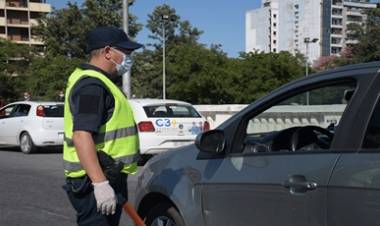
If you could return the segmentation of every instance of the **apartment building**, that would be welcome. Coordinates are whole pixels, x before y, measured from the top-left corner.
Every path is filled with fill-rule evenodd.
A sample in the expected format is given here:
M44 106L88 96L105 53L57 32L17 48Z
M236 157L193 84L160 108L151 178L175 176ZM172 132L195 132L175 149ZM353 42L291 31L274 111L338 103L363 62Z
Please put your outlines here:
M355 44L356 40L346 40L347 34L347 25L351 23L364 23L366 19L366 9L375 8L377 4L369 3L369 0L270 0L262 0L262 4L261 8L246 12L246 52L257 51L272 52L287 51L294 53L299 52L307 56L308 62L312 63L321 56L326 56L340 53L344 47Z
M45 2L47 0L0 0L0 38L3 38L19 44L38 45L43 45L44 43L35 36L32 28L38 24L38 18L47 13L51 12L51 5Z
M323 48L322 56L334 55L338 55L345 47L353 45L358 42L356 40L351 40L347 38L347 28L349 24L354 23L364 26L367 18L366 10L377 7L377 5L369 2L369 0L325 0L324 7L326 10L323 11L323 40L322 44Z

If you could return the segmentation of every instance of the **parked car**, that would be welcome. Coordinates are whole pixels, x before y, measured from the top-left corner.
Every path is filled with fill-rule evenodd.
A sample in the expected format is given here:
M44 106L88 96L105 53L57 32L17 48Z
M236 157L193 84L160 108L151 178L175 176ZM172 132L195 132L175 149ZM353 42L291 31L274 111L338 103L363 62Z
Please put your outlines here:
M0 147L6 147L19 146L23 153L28 154L36 151L39 147L56 146L61 146L63 142L64 127L63 122L64 106L62 102L49 102L27 101L22 101L9 104L0 109Z
M343 67L338 69L319 73L290 83L254 102L213 130L205 132L198 136L194 145L179 148L174 151L156 156L147 162L138 179L136 193L136 206L140 215L144 218L147 225L208 226L241 225L270 226L286 225L299 226L354 226L361 225L372 226L379 225L380 195L380 78L379 72L380 62L370 63ZM262 117L265 110L287 105L304 107L308 102L314 109L334 105L340 110L320 118L310 115L310 119L297 119L298 111L290 112L286 118L278 118L276 113ZM261 120L288 125L287 128L273 126L266 128L256 128ZM327 121L332 122L328 128L317 126L317 121Z
M209 124L190 103L174 100L148 99L131 99L129 101L133 110L136 123L139 131L140 149L140 153L143 159L142 163L155 154L160 153L178 147L194 143L195 137L200 133L209 129Z

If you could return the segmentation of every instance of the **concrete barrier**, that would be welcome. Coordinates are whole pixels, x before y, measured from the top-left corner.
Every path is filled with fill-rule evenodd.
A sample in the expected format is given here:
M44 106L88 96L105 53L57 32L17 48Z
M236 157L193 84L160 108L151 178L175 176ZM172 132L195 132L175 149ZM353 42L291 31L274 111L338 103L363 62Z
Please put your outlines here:
M250 133L258 133L284 129L295 126L310 125L317 125L325 128L332 123L338 124L341 116L345 108L346 104L339 104L335 105L312 105L308 106L302 105L285 105L273 107L262 113L257 117L250 121L247 130ZM226 120L249 105L195 105L195 107L207 120L210 124L211 129L214 129Z

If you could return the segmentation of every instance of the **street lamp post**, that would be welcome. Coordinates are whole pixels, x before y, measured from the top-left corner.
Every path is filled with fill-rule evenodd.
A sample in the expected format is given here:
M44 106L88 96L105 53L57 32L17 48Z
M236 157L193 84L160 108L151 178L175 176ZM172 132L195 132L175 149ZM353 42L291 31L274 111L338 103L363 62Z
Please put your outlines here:
M129 35L128 16L129 12L128 11L129 6L133 4L134 0L123 0L123 29L127 35ZM130 70L122 75L122 89L126 96L129 98L132 96L131 93L131 74Z
M307 38L304 38L304 42L306 45L306 51L305 56L306 54L305 71L305 75L307 78L309 71L309 55L308 57L309 51L309 44L311 43L315 43L319 40L317 38L311 39L309 37L305 37ZM309 100L310 102L310 96L309 92L306 92L306 105L308 105L310 104Z
M162 73L163 81L163 98L165 101L166 97L166 58L165 60L166 54L165 56L166 50L166 36L165 29L166 31L165 25L165 21L169 19L169 15L164 15L166 14L162 15L162 21L163 39L163 69Z

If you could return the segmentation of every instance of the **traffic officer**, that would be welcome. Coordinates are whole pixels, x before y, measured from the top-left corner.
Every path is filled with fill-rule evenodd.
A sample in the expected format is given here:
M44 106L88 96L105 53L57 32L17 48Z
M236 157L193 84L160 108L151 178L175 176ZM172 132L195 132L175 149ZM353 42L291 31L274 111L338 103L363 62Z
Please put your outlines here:
M130 70L132 62L131 55L132 51L143 46L130 40L126 33L120 29L113 27L98 27L87 34L87 51L90 56L89 63L81 64L69 77L65 94L64 125L65 134L63 159L64 163L64 171L66 178L66 183L64 187L67 192L70 201L77 213L77 225L119 225L123 201L127 200L127 174L132 174L137 171L136 156L138 149L138 138L132 110L125 96L115 83L125 73ZM111 181L106 175L98 156L100 150L121 165L116 181Z

